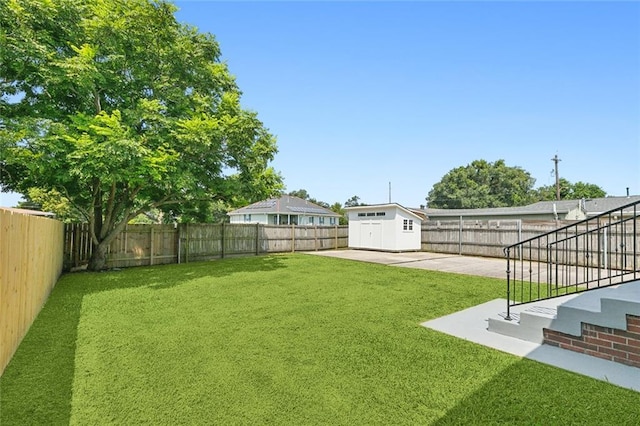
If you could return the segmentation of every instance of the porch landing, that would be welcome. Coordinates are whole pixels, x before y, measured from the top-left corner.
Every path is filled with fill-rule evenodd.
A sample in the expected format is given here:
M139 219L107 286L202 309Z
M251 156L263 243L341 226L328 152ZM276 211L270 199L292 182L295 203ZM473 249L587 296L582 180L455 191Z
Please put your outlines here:
M506 309L506 299L496 299L477 306L439 318L422 323L423 326L518 356L530 359L620 386L626 388L640 392L640 368L633 367L583 354L536 342L529 341L507 335L494 332L488 330L490 317L494 322ZM561 298L545 301L544 307L540 309L542 317L550 317L550 313L561 304L567 302L570 297ZM523 310L531 309L532 305L524 305L513 308L513 313L522 315ZM572 304L576 303L575 297Z

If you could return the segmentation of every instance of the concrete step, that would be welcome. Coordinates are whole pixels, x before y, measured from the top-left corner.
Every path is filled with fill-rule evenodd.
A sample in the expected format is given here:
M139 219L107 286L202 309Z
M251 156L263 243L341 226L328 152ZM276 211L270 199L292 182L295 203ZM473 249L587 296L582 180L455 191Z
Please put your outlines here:
M575 336L581 336L583 322L594 325L622 330L626 330L626 314L640 316L640 281L637 281L591 292L586 292L558 306L557 318L548 328L556 331Z
M513 307L510 313L511 321L506 320L506 311L488 319L488 331L536 343L543 343L543 328L549 329L576 336L580 336L582 322L600 326L624 330L626 326L626 314L640 315L640 280L612 287L537 302L533 305L522 305Z
M542 329L549 327L556 317L556 307L537 305L532 306L520 307L514 307L514 312L510 313L511 320L506 320L506 311L495 317L488 318L488 331L535 343L542 343L543 339L543 334Z

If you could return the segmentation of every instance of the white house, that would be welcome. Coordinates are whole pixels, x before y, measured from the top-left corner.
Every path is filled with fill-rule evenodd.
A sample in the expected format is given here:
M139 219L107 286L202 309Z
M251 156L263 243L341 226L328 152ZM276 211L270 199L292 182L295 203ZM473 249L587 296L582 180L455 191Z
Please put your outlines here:
M278 198L273 198L257 202L233 211L227 213L230 218L230 223L253 223L283 225L320 226L333 226L338 225L340 214L300 198L288 195L283 195Z
M421 249L421 229L422 217L414 212L396 203L360 206L346 208L349 220L349 235L348 244L350 248L378 250L385 251L416 251Z

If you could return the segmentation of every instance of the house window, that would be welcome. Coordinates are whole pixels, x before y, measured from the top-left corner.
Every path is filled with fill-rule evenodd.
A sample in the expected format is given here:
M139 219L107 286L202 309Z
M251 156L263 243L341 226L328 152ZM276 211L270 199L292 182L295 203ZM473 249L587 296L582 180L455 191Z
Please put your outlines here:
M413 220L409 220L405 219L403 221L403 230L408 231L412 231L413 229Z
M251 222L251 214L244 214L244 222Z
M365 214L368 216L375 216L375 212L369 212Z
M319 223L320 225L324 225L324 219L326 218L322 217L319 217Z
M314 216L313 218L312 216L308 218L308 221L310 225L313 225L314 223Z
M362 212L360 213L358 213L358 217L365 217L366 215L366 213Z
M384 216L387 214L384 212L376 212L376 216Z
M336 218L332 217L330 219L330 225L335 225L336 223Z

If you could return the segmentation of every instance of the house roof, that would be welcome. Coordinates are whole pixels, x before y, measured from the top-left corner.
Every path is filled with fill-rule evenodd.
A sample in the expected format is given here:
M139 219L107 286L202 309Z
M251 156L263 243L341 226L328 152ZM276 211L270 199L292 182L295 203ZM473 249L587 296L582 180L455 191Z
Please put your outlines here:
M252 204L232 211L227 213L229 215L254 214L287 214L308 215L332 217L338 217L341 215L328 209L295 196L283 195L277 198L271 198L257 202Z
M37 216L41 216L54 218L55 214L51 212L46 212L34 210L15 208L4 207L0 207L1 209L9 211L14 213L30 215Z
M586 211L589 216L598 214L623 207L634 202L640 202L640 194L635 196L622 197L612 197L589 199L585 200ZM629 212L634 209L631 207L623 210Z
M521 216L541 214L565 214L572 210L580 208L589 216L594 215L622 207L626 205L640 200L640 196L631 196L627 197L611 197L577 200L542 201L525 206L471 209L433 209L429 208L422 210L428 217L455 216Z
M383 208L394 207L399 209L415 217L421 221L425 220L423 213L421 214L419 210L410 209L406 208L399 204L395 203L389 203L385 204L378 204L355 206L351 207L347 207L344 209L345 211L354 210L354 211L359 210L373 210Z

